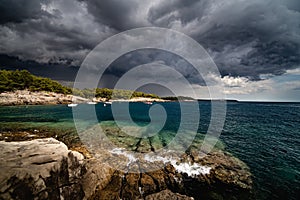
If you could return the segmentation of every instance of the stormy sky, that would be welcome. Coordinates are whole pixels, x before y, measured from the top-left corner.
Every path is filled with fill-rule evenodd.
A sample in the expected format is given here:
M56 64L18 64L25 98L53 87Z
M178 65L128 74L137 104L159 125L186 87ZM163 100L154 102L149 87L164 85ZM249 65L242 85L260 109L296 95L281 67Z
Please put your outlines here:
M78 69L88 53L104 40L114 35L130 29L144 27L160 27L172 29L188 35L202 45L216 64L222 76L212 74L210 78L225 87L224 93L229 98L235 98L245 100L300 101L300 0L294 0L179 0L154 0L150 1L132 0L0 0L0 65L2 69L27 69L33 73L64 81L74 81ZM133 67L147 64L156 66L156 73L152 73L152 77L157 77L160 73L158 62L170 66L185 76L199 93L198 97L203 98L207 97L201 91L205 89L202 78L196 73L192 65L179 56L168 52L152 49L147 49L128 53L113 62L106 72L107 76L102 84L103 86L112 87L117 79ZM168 78L172 81L172 77Z

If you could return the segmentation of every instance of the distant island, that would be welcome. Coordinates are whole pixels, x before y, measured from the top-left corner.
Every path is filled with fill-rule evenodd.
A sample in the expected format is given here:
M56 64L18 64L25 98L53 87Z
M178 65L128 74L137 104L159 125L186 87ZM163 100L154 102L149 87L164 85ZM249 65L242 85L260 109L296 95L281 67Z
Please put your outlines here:
M197 101L219 101L234 102L241 102L239 100L233 99L197 99Z

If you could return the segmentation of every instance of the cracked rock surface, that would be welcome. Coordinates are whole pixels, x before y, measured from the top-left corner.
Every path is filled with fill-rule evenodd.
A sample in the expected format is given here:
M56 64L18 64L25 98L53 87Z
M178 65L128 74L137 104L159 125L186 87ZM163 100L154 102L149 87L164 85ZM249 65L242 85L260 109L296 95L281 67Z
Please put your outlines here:
M120 150L110 151L103 149L96 153L93 158L85 159L83 155L75 151L68 150L66 145L52 138L18 142L10 142L0 141L0 199L115 199L205 199L249 199L252 186L251 174L248 168L240 161L229 154L219 151L213 152L202 158L192 153L179 156L173 153L167 154L163 157L152 155L152 157L133 157ZM149 166L154 166L155 170L147 170ZM123 165L124 169L120 170Z
M65 198L82 199L84 195L83 188L81 184L81 177L84 172L83 162L84 158L82 154L74 151L69 151L66 145L52 138L48 138L46 139L39 139L30 141L16 142L8 142L0 141L0 195L2 199L61 199Z

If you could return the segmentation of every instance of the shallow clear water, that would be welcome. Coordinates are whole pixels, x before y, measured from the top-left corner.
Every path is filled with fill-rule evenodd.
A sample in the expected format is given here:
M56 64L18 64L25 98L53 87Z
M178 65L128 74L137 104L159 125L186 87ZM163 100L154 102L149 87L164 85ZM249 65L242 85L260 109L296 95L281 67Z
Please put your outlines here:
M246 163L254 176L254 181L257 190L256 199L299 199L300 195L300 104L286 103L241 103L229 102L227 105L227 113L226 120L222 134L220 138L225 145L225 149ZM57 105L53 106L28 106L0 107L0 131L47 129L56 130L61 132L65 132L75 131L73 119L72 110L65 105ZM159 133L166 143L171 140L178 129L180 121L180 112L178 103L173 102L171 103L160 103L164 107L168 115L167 121L162 131ZM130 112L132 117L137 124L141 126L147 125L150 121L148 111L151 106L141 103L130 103ZM102 103L97 105L79 105L76 109L88 110L96 108L98 120L104 123L109 124L113 119L109 104L105 108ZM202 133L206 133L209 123L211 106L209 102L200 102L199 105L201 116L198 132ZM90 115L86 113L79 121L81 130L95 125ZM122 103L118 103L120 107L122 110ZM192 119L189 123L194 123ZM202 134L198 135L202 138Z

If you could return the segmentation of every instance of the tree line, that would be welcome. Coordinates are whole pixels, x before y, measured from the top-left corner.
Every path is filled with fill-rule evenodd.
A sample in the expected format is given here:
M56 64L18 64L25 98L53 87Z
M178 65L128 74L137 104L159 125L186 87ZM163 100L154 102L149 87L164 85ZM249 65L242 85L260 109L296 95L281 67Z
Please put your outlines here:
M92 97L101 98L106 98L107 100L114 99L127 99L139 97L152 98L157 98L159 99L160 97L154 94L149 94L142 92L128 90L114 89L103 88L89 89L86 88L81 90L77 89L73 89L73 94L77 96L81 96L87 98L94 98Z
M26 70L17 70L13 71L5 70L0 70L0 92L11 91L20 90L24 90L26 89L33 92L36 91L46 91L59 93L66 94L71 94L72 90L69 88L61 85L59 82L51 80L52 79L35 76Z
M50 79L51 78L46 78L33 75L29 71L25 70L17 70L13 71L9 70L0 70L0 93L8 91L24 90L28 90L33 92L38 91L45 91L58 93L65 94L71 94L82 97L87 98L94 98L92 97L111 99L127 99L136 97L159 98L161 98L154 94L149 94L141 92L136 91L113 89L104 88L88 89L72 89L68 87L62 85L58 82Z

